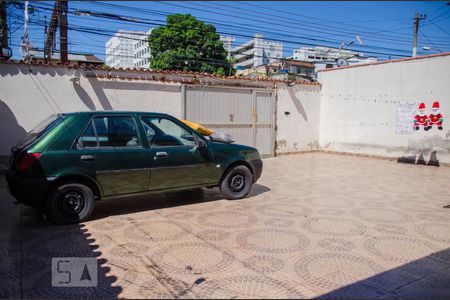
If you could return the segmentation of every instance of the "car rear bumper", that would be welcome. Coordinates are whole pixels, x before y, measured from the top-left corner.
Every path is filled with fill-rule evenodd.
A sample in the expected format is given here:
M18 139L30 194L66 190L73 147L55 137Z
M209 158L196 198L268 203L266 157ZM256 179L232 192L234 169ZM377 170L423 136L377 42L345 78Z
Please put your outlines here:
M8 171L5 176L7 183L7 187L11 195L18 200L18 201L30 206L37 206L41 204L46 192L48 187L49 187L50 181L44 178L32 178L32 179L20 177Z
M253 182L256 182L260 177L262 173L263 165L263 163L261 159L257 159L253 160L250 160L249 162L251 165L253 169Z

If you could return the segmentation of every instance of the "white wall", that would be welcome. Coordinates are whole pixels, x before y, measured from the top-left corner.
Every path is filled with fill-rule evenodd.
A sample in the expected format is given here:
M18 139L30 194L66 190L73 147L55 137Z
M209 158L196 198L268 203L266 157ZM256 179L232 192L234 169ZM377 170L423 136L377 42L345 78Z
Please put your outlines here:
M320 106L320 86L296 85L290 87L284 84L282 85L277 85L277 107L276 122L277 126L276 141L277 145L275 153L279 154L319 149L319 143Z
M322 85L321 97L320 130L320 142L322 149L328 150L349 152L396 157L424 154L427 161L432 151L437 151L437 158L442 162L450 163L450 56L441 56L332 70L319 73L319 80ZM407 101L416 103L425 102L428 115L434 101L439 101L444 119L444 130L440 131L435 128L427 132L423 130L401 135L396 133L396 110L398 101Z
M189 83L206 80L189 75L156 75L150 72L144 73L123 70L111 72L99 70L92 71L88 69L38 65L29 65L14 63L0 63L0 155L8 155L11 147L23 138L24 134L49 115L55 113L94 110L119 110L152 111L164 112L177 117L183 117L183 97L179 81ZM296 85L289 87L280 82L277 86L277 146L277 153L302 151L316 148L318 144L320 101L319 97L320 85ZM210 85L243 84L266 90L275 86L273 82L253 80L225 80L213 77L208 79ZM165 81L143 80L143 77L163 80ZM80 78L79 82L69 81L75 77ZM289 116L284 115L286 111L290 112Z
M436 151L439 161L450 163L450 55L331 70L319 73L321 85L295 85L290 87L283 83L276 83L277 96L276 131L277 154L319 149L396 157L425 154L427 159L432 151ZM26 132L51 113L90 110L137 110L165 112L181 118L183 111L181 83L169 82L169 76L163 81L139 79L140 73L129 71L115 71L114 78L89 77L89 71L63 67L0 63L0 154L8 154L10 147L23 137ZM439 131L435 128L427 132L422 130L406 135L397 135L395 130L396 110L398 101L425 102L429 111L434 101L439 101L444 119L444 130ZM228 80L211 78L209 84L238 84L258 87L273 88L273 82ZM198 80L205 81L192 75L179 75L181 81L188 83ZM69 81L75 76L81 77L77 84ZM159 79L158 75L149 73L144 76ZM119 79L126 76L135 76L134 79Z
M0 154L9 154L9 148L23 138L24 134L50 114L54 113L93 110L131 110L164 112L178 117L182 117L182 106L181 83L165 83L157 81L86 77L81 73L79 83L74 83L70 81L77 69L69 69L61 67L31 66L31 73L24 64L0 64Z

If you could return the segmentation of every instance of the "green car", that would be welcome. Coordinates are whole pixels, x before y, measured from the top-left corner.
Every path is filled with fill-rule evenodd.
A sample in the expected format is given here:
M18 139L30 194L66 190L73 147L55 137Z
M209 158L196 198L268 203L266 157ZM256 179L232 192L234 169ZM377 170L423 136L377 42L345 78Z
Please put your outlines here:
M91 214L94 208L94 201L125 195L148 193L158 191L173 191L218 186L226 199L238 199L246 197L262 171L262 162L257 149L247 146L213 141L201 135L176 118L166 114L141 112L98 111L96 112L82 112L53 115L27 134L25 140L11 149L10 167L6 175L9 191L18 201L28 205L43 208L48 216L55 222L61 224L75 223L86 220Z

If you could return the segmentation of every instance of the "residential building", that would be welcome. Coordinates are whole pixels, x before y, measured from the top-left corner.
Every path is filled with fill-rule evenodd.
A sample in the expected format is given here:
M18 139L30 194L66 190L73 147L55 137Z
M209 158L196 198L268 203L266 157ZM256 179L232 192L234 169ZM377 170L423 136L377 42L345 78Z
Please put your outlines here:
M296 80L313 81L313 77L315 68L314 64L310 62L301 61L290 59L281 59L271 63L247 69L242 71L239 75L255 78L271 78L287 80Z
M237 70L238 75L244 72L244 70L268 64L280 59L283 55L283 44L279 42L273 42L265 40L262 35L256 34L255 38L242 45L231 49L230 56L235 60L233 65Z
M135 44L141 42L147 38L147 33L143 31L135 31L119 30L116 34L107 41L106 46L106 65L113 67L131 68L135 68L135 61L138 62L135 55ZM139 47L139 51L142 51L141 47Z
M138 39L139 39L134 45L134 57L133 64L134 68L149 68L150 60L150 50L148 42L148 37L153 29L149 29L145 35L141 35Z
M220 39L223 43L224 47L228 54L228 56L231 56L232 44L235 40L235 37L227 36L220 35Z
M267 73L270 77L279 79L294 80L307 80L311 81L314 73L315 67L313 63L304 61L300 61L291 59L282 59L272 63L267 66Z
M379 60L375 57L365 57L363 53L361 53L345 49L334 48L315 46L317 47L304 47L297 49L293 50L293 59L301 61L310 62L315 65L315 72L312 76L316 77L316 74L319 70L331 68L339 66L352 65L366 63L371 63Z

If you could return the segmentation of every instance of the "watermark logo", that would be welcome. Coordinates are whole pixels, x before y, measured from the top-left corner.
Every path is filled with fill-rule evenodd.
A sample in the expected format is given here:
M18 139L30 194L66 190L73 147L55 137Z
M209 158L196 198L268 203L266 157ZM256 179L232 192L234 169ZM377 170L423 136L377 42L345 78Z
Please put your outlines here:
M97 258L62 257L52 258L52 287L96 287L98 282L97 265Z

